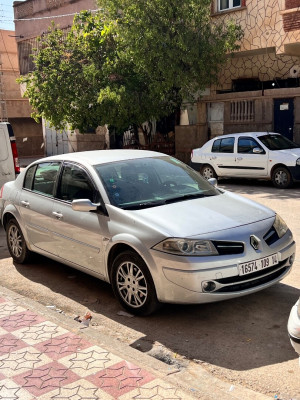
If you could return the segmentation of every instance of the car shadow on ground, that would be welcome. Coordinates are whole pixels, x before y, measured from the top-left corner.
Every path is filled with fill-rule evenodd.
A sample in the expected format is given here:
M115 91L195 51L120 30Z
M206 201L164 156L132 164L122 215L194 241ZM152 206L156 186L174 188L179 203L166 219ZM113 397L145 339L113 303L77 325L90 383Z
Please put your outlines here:
M140 338L130 345L144 352L151 351L153 347L159 344L165 347L173 356L177 355L192 360L198 360L222 367L240 371L283 362L296 358L296 354L291 347L287 333L286 325L290 310L299 296L299 290L285 284L278 284L261 292L236 299L222 302L198 305L165 305L153 315L146 317L138 317L130 318L118 315L121 308L114 296L110 285L83 273L43 257L37 256L35 262L26 266L15 264L21 279L38 283L50 289L55 293L62 295L84 306L92 311L95 320L101 325L101 318L106 317L118 324L122 333L122 325L140 333ZM61 309L63 304L56 304Z

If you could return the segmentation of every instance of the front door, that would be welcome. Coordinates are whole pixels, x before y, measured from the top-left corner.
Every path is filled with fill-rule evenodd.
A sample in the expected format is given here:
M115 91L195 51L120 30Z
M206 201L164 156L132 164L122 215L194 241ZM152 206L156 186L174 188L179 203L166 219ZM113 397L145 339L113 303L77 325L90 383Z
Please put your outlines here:
M274 132L279 133L291 140L293 140L294 115L294 98L286 98L284 99L274 99Z

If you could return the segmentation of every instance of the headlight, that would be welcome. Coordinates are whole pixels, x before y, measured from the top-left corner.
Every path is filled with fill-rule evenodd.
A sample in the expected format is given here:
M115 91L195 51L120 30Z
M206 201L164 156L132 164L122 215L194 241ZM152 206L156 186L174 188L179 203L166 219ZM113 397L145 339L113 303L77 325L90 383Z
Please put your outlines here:
M300 166L300 159L299 157L296 161L296 165Z
M208 240L196 240L173 238L175 239L167 239L154 246L153 249L167 253L177 255L201 256L205 256L218 255L218 252L212 242Z
M280 238L284 236L288 229L288 227L282 218L277 214L276 214L274 223L273 225L279 237Z

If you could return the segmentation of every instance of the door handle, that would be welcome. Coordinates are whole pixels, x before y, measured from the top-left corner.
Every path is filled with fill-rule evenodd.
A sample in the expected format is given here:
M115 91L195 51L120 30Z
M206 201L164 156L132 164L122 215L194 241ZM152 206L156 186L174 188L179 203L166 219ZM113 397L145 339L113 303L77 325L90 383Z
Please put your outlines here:
M62 219L63 215L62 213L56 212L52 212L52 213L55 217L55 218L59 220Z
M239 161L243 159L242 157L237 157L236 160L240 160Z
M23 201L22 199L21 203L23 206L27 208L28 206L29 208L29 202L27 201Z

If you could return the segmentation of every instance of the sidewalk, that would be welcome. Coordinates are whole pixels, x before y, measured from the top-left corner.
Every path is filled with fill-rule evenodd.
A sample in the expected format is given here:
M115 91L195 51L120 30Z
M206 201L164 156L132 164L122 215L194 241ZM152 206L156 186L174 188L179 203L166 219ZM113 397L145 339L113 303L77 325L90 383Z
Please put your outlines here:
M104 336L90 327L86 327L70 318L50 310L36 302L0 287L0 400L48 400L52 399L79 400L120 400L141 399L163 400L167 399L186 400L199 399L208 400L217 399L228 400L236 399L243 400L250 399L263 400L267 397L243 388L237 388L204 374L202 370L182 374L172 366L167 365L128 346Z

